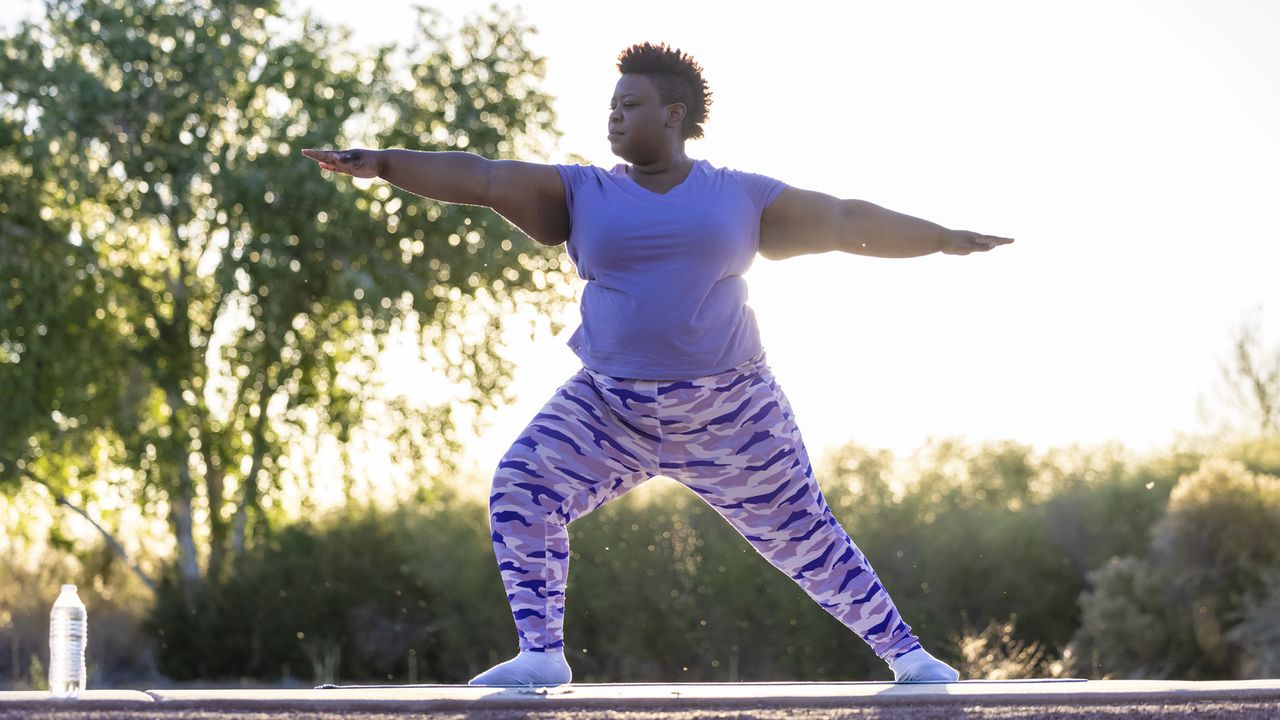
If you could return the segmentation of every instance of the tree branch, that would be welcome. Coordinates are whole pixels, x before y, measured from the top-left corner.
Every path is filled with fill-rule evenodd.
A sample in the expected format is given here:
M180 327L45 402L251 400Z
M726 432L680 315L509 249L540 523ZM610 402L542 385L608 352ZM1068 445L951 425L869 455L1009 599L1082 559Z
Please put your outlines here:
M96 521L83 509L73 504L63 495L53 490L48 484L35 476L28 470L12 463L12 458L4 458L4 464L18 469L21 478L46 488L54 498L57 504L68 508L85 518L95 527L118 557L124 562L153 593L157 590L157 583L129 558L128 553L109 531Z
M54 491L53 495L57 504L67 507L83 517L96 528L110 547L117 555L154 594L157 590L157 583L145 573L139 566L130 559L126 551L110 532L95 520L83 509L73 504L64 496Z

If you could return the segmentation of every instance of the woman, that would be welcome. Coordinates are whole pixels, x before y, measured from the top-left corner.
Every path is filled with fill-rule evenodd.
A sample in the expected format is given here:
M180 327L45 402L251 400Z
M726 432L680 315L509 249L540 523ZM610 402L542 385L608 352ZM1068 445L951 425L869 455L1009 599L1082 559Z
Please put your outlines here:
M922 648L868 562L833 516L815 480L792 410L766 362L743 276L757 251L771 260L834 250L881 257L913 257L938 252L962 255L1009 243L1010 239L952 230L867 203L794 188L769 177L714 166L685 154L685 140L701 137L711 99L700 65L679 50L644 43L621 52L608 122L611 150L625 161L610 168L489 160L470 153L393 150L302 151L325 169L364 178L380 177L405 190L434 200L490 206L542 245L565 244L585 285L579 326L568 343L584 364L555 394L514 442L497 467L489 500L494 548L518 632L520 653L471 679L471 685L551 685L571 682L563 641L569 523L660 473L695 491L745 537L763 557L798 583L818 604L864 639L901 681L955 681L959 674Z

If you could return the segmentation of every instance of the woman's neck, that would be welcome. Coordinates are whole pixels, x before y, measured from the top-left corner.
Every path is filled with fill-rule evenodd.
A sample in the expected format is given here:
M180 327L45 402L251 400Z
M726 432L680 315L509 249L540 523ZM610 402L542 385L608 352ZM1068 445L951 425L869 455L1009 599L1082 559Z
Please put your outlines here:
M655 179L671 175L682 175L690 168L694 161L687 157L682 149L667 158L660 158L650 162L642 163L632 163L629 168L629 172L635 177L640 176Z

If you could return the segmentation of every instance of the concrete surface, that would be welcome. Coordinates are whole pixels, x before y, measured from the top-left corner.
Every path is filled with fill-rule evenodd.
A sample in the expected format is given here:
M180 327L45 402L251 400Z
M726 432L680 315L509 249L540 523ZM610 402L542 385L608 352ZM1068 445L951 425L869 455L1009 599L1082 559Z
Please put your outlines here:
M0 708L12 703L47 702L79 702L90 703L113 702L153 702L154 698L142 691L132 690L88 690L81 693L75 701L56 701L51 699L47 691L14 691L0 692Z
M644 720L661 717L667 720L758 719L767 720L837 720L843 718L1109 718L1203 717L1280 719L1280 680L1197 682L1183 681L981 680L952 683L897 684L882 682L791 683L574 684L550 687L472 687L461 685L349 686L307 690L256 689L90 690L74 701L51 700L46 693L17 692L0 693L0 718L56 718L60 720L109 720L139 718L199 720L357 717L392 720L414 713L459 720Z
M1218 682L1041 680L975 681L949 683L840 682L836 683L763 683L573 684L550 687L476 687L451 685L383 686L351 686L310 690L155 690L147 692L159 702L199 702L210 701L297 706L314 703L360 705L368 703L405 704L424 709L520 708L529 709L568 707L605 709L610 707L653 708L713 706L776 707L821 707L927 701L934 702L975 703L1016 699L1021 702L1128 701L1163 699L1178 701L1219 698L1280 700L1280 680Z

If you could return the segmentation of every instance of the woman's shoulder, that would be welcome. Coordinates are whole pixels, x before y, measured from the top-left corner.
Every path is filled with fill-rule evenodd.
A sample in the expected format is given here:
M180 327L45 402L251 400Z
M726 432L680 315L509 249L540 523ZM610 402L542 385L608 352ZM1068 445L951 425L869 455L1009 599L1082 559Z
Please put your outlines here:
M626 166L623 162L607 168L603 166L585 162L554 163L553 164L567 184L573 185L592 184L603 184L620 176L625 176Z
M608 167L583 160L578 162L571 161L560 163L552 163L553 166L573 172L587 174L592 174L615 175L621 173L625 173L626 163L618 163Z
M734 164L730 164L718 165L706 159L698 161L703 165L706 172L714 174L719 174L732 176L738 178L745 176L750 177L767 177L760 173L744 169Z
M708 161L703 160L704 168L709 175L728 178L740 185L746 186L769 185L780 183L780 181L772 176L744 169L731 165L718 166Z
M769 175L745 170L730 166L717 166L704 160L706 171L711 175L726 178L725 182L734 184L749 198L758 210L763 210L783 190L788 187L787 183Z

